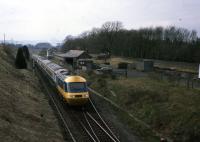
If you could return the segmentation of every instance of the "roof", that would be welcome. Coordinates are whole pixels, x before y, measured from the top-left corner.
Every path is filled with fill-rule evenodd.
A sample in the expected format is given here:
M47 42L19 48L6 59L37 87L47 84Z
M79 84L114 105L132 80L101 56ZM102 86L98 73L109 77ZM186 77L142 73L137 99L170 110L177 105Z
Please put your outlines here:
M66 82L86 82L86 79L80 76L70 76L66 78L65 81Z
M84 53L86 51L80 50L70 50L66 53L62 54L56 54L56 56L67 58L74 58L78 57Z
M62 68L62 67L54 63L50 63L46 66L49 68L54 71L55 71Z

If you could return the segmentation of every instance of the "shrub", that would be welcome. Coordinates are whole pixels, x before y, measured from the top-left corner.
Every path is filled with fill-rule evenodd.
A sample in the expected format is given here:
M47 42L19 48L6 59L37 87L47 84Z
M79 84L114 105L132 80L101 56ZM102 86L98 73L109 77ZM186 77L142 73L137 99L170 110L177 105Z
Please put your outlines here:
M99 78L97 81L99 85L99 86L103 88L103 87L107 87L107 81L105 79Z
M111 75L111 79L116 80L117 78L116 74L112 73Z
M27 60L29 60L30 56L30 54L27 46L24 46L22 47L24 55Z
M110 65L110 63L108 62L103 63L106 65Z
M128 65L128 63L124 62L122 62L118 64L118 69L127 69Z
M16 59L15 60L15 64L16 68L20 69L24 69L27 68L27 65L23 51L22 47L21 49L20 47L17 52Z

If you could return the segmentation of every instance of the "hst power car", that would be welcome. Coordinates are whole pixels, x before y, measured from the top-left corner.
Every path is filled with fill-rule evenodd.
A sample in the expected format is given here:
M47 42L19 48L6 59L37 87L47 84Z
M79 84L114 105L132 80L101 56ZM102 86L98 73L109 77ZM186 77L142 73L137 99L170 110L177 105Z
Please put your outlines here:
M60 95L62 95L63 99L70 105L83 105L87 103L89 99L89 94L88 92L86 79L80 76L76 75L70 75L70 71L48 60L43 57L37 55L33 55L32 58L35 63L41 68L56 85Z

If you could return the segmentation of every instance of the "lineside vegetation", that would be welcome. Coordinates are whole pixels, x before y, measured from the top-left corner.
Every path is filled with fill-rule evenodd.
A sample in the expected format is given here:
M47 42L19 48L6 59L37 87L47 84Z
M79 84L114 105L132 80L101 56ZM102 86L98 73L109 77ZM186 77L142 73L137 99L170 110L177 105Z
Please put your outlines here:
M168 81L160 80L152 75L145 77L131 78L133 79L124 78L112 79L112 77L97 76L93 74L88 75L85 76L93 82L91 86L92 88L117 104L122 108L132 114L139 119L150 125L152 129L160 133L165 137L168 137L177 142L190 142L188 141L197 142L200 140L200 117L199 113L200 107L199 103L200 99L200 91L196 89L188 89L184 87L178 86ZM146 128L132 121L127 121L131 119L123 114L118 118L121 118L124 124L125 124L132 128L136 133L148 141L150 141L148 136L152 134L146 130Z

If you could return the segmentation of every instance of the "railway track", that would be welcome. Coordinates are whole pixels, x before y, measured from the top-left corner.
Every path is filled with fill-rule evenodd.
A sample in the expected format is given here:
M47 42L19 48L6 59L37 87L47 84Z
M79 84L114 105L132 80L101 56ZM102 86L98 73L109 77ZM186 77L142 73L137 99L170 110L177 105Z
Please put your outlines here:
M97 142L106 142L104 141L111 142L120 142L119 138L116 135L113 131L113 128L110 128L110 127L102 117L98 111L97 110L92 100L89 100L89 103L85 106L81 108L73 109L69 109L70 116L79 123L80 129L83 129L90 139L90 141Z
M49 90L49 85L51 85L51 89L53 87L51 81L45 77L44 76L44 72L41 76L41 72L37 74L41 81L41 83L48 95L59 117L62 122L67 137L70 137L71 141L75 142L82 141L103 142L120 142L119 138L116 135L113 131L113 128L110 127L106 121L100 114L91 99L90 98L88 104L82 107L76 107L68 106L59 95L56 90ZM49 83L47 87L47 79Z
M107 137L108 135L108 139L110 139L112 141L116 142L120 142L119 137L117 137L117 136L113 131L112 129L108 124L103 118L98 111L91 99L89 99L90 104L94 111L94 113L91 113L88 111L85 112L85 116L86 116L92 120L104 133Z
M77 142L73 134L72 133L72 132L69 127L65 119L62 111L60 107L61 106L58 106L51 92L48 88L47 85L44 80L44 76L43 78L41 75L42 72L37 72L37 76L39 77L41 85L45 88L44 89L49 97L59 117L63 124L64 130L65 128L65 132L67 135L68 133L70 137L73 142Z

